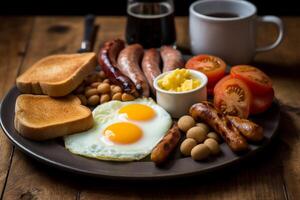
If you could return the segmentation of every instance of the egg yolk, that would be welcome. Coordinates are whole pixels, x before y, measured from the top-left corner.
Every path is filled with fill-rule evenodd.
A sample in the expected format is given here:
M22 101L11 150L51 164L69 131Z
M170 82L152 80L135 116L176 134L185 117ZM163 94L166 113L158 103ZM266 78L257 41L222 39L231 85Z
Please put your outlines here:
M146 105L140 104L130 104L123 107L119 110L119 113L125 113L129 119L135 120L144 121L152 119L155 115L155 111L150 107Z
M143 134L141 129L137 126L131 123L125 122L118 122L120 123L115 123L108 126L104 131L104 135L111 141L115 143L122 144L129 144L133 143L137 141L141 138Z

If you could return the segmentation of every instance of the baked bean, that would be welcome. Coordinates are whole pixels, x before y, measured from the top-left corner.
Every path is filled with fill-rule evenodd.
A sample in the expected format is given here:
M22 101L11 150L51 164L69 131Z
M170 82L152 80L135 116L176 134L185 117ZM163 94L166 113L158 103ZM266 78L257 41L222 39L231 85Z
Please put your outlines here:
M88 104L92 106L98 105L100 101L100 97L97 95L93 95L89 97L88 100Z
M209 131L209 126L207 124L203 123L197 123L196 126L201 127L203 128L206 133L206 135Z
M94 88L97 88L100 83L101 85L101 82L97 82L99 81L91 83L91 85L90 86Z
M209 132L207 135L208 138L211 138L217 141L217 142L221 142L221 138L219 137L217 133L213 132Z
M80 100L82 105L87 105L87 99L84 95L80 94L77 95L77 96Z
M116 85L110 85L110 90L112 91L115 86L116 88Z
M107 83L102 83L100 84L99 84L97 88L98 92L102 94L109 93L110 91L110 85Z
M105 79L104 78L103 83L110 83L110 80L109 79Z
M105 73L103 72L105 71L100 71L98 74L100 78L105 79L106 77Z
M88 97L92 96L93 95L97 95L98 93L97 89L95 88L92 88L85 90L85 96Z
M100 98L100 102L101 104L106 102L110 101L110 95L106 94L102 94Z
M190 128L187 132L186 135L187 138L192 138L194 139L199 143L203 142L206 138L206 134L204 130L203 129L203 128L195 126L195 127Z
M209 138L205 140L204 143L210 150L211 152L211 154L215 155L219 153L220 152L220 148L218 143L213 139L211 138Z
M203 144L199 144L195 146L191 151L191 155L192 159L197 160L202 160L207 158L210 154L210 149L206 146L208 145Z
M121 87L115 85L112 89L111 87L111 91L113 95L114 94L122 92L122 91Z
M186 139L181 143L180 150L182 154L186 156L190 156L191 155L191 151L197 144L196 140L195 140L191 138L188 138Z
M178 120L178 126L181 131L185 132L187 131L195 125L195 121L194 120L191 116L187 115L183 116Z
M135 97L130 94L127 93L123 93L121 98L123 102L124 101L131 101L135 99Z
M122 99L122 93L121 92L117 92L119 93L116 93L112 96L112 100L117 100L121 101Z

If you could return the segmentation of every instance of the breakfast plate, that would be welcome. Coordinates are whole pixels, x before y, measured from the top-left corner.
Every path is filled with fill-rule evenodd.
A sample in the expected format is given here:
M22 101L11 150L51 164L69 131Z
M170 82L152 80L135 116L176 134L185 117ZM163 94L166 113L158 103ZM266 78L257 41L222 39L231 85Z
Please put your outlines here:
M0 113L1 125L6 135L14 145L26 154L49 165L72 172L90 176L116 179L137 180L149 180L171 178L187 176L207 173L235 163L244 159L264 149L276 135L276 130L278 126L280 117L280 109L277 100L273 101L272 106L263 113L250 118L264 128L264 140L258 144L249 144L250 150L242 154L236 154L232 152L226 143L222 143L220 146L222 152L219 156L210 158L204 161L200 161L196 162L189 157L183 157L180 153L178 146L176 150L166 163L162 166L158 167L150 160L149 156L139 161L133 162L122 162L104 161L82 157L73 154L63 147L63 139L57 139L40 142L29 140L21 136L14 128L15 106L16 99L20 94L17 88L13 87L4 98L1 107Z

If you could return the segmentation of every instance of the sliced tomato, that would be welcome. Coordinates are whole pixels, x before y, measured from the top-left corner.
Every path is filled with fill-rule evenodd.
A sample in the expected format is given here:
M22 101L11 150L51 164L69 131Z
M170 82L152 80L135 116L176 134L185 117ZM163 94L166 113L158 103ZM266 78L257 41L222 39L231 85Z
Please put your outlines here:
M221 80L220 80L217 82L213 89L213 92L216 93L216 91L220 86L221 84L222 86L222 83L231 78L233 78L229 75L224 76Z
M252 103L250 109L250 113L253 114L257 114L265 112L271 105L273 101L274 97L274 91L272 88L272 90L264 94L260 95L254 95L253 98Z
M249 65L239 65L232 67L230 73L232 77L241 79L242 80L247 84L252 92L256 94L263 94L269 92L274 89L272 87L272 82L270 78L263 72L257 68Z
M192 69L199 71L205 74L208 78L208 88L213 88L216 83L225 75L226 64L222 59L215 56L205 54L201 54L193 57L186 62L185 68Z
M246 118L249 116L251 103L252 103L252 95L247 85L241 80L233 78L229 78L228 80L222 81L215 90L214 97L214 104L217 109L221 112L225 114L236 116L238 116L242 118Z

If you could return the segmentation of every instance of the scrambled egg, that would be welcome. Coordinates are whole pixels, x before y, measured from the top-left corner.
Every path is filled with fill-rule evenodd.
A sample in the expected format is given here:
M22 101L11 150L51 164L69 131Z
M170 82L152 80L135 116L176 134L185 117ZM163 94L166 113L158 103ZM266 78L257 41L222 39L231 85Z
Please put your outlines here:
M194 89L200 86L200 81L191 76L190 72L186 69L176 69L157 81L159 87L165 90L170 91L180 92L187 91Z

